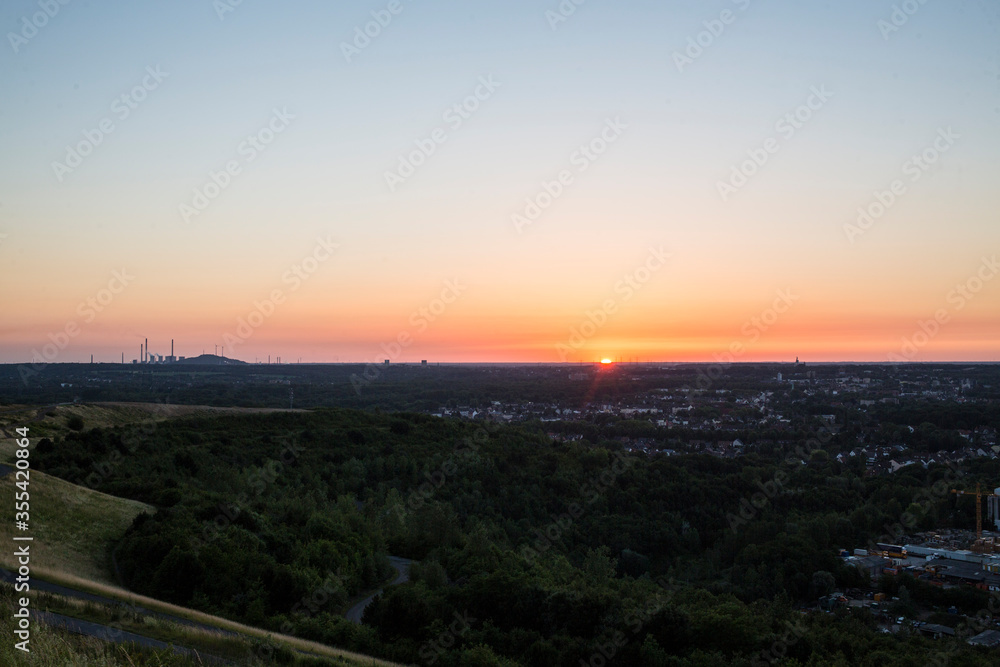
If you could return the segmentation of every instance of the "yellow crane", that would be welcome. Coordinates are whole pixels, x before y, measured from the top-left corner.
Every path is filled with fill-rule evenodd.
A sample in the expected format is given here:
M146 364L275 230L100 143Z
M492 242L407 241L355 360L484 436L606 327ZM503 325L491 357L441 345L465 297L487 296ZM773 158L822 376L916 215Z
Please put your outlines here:
M976 502L976 534L978 542L982 540L982 514L981 509L982 497L993 497L997 495L992 493L983 494L979 483L977 483L975 492ZM971 492L965 491L961 491L953 489L951 492L959 495L972 495Z

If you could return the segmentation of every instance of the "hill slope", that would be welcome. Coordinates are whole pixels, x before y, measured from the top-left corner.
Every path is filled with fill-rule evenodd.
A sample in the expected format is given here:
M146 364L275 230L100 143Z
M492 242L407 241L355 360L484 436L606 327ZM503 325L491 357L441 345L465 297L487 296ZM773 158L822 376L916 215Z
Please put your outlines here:
M31 515L30 530L20 534L32 536L32 567L64 572L102 583L113 583L114 579L109 563L109 551L124 535L136 516L143 512L154 513L156 509L144 503L108 495L32 470L29 485ZM11 545L14 531L15 508L13 501L0 503L0 541ZM19 490L15 486L15 475L11 473L0 478L0 498L13 500ZM18 567L12 549L4 549L0 555L0 565L12 569Z

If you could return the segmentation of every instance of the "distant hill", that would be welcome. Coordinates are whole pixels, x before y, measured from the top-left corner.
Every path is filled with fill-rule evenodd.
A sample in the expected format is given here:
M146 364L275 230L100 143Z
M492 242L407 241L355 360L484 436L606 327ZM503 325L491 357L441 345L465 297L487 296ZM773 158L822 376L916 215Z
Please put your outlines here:
M212 354L204 354L197 357L191 357L180 360L174 363L180 364L203 365L246 365L246 362L235 359L227 358Z

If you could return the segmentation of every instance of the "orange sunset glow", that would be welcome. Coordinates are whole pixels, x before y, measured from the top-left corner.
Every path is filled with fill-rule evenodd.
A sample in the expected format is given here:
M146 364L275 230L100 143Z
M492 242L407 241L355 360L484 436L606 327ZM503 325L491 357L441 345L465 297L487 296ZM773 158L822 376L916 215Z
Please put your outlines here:
M702 21L691 7L658 22L629 9L593 8L554 30L543 19L522 27L499 7L486 10L498 32L455 27L440 54L427 46L439 39L437 21L411 11L412 29L380 38L358 55L332 57L325 33L302 34L299 55L259 53L254 41L303 24L240 9L238 31L187 16L196 42L182 50L170 30L126 46L87 46L135 20L96 7L101 33L76 32L69 12L7 58L5 85L20 102L9 110L0 193L0 294L7 316L0 333L0 362L136 360L146 338L152 354L192 356L218 349L243 362L271 358L313 362L597 362L606 359L679 361L996 360L1000 355L997 273L1000 129L994 66L983 66L979 51L994 44L983 22L941 17L936 27L959 48L925 48L918 29L881 36L874 10L859 1L798 28L800 18L746 14L748 31L733 30L689 63L670 54ZM347 9L316 6L316 25L339 25ZM787 50L764 37L772 32L788 37ZM147 9L153 24L164 9Z

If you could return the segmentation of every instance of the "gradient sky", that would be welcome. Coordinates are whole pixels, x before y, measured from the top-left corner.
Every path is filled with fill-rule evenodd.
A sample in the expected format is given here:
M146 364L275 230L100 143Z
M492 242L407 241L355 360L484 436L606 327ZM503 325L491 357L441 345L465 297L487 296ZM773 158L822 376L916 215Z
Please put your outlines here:
M586 1L553 29L545 12L559 12L559 2L400 0L401 11L349 63L341 47L391 2L245 1L223 13L227 1L68 2L34 34L22 21L40 11L38 1L6 0L0 14L0 304L0 362L27 362L53 340L67 343L51 361L132 360L147 336L154 352L193 356L227 343L226 356L312 361L591 361L602 357L707 361L735 348L734 360L886 360L891 353L918 360L1000 360L1000 280L983 260L1000 252L1000 10L995 1L930 0L890 34L878 22L892 20L893 1ZM771 137L779 148L747 183L724 202L717 185ZM232 159L242 170L205 210L185 221L179 209ZM448 139L392 192L384 176L439 127ZM565 169L573 181L533 223L518 230L512 220ZM115 128L60 182L54 166L106 118ZM907 190L860 236L844 230L898 178ZM238 147L268 124L276 108L295 116L251 163ZM949 128L958 137L915 182L904 164ZM732 21L680 72L674 58L726 9ZM443 114L475 91L482 76L501 84L455 129ZM833 93L790 138L775 125L807 100L813 88ZM573 153L600 134L610 118L627 126L582 172ZM121 102L157 66L167 76L121 119ZM283 301L246 329L238 325L277 289ZM319 238L339 245L332 258L310 264ZM645 273L651 247L671 255L662 268ZM102 292L122 269L133 278L119 294ZM452 303L437 302L450 279L460 287ZM795 296L784 312L770 311L781 291ZM304 263L315 270L304 281L287 272ZM636 291L620 283L627 274L646 279ZM382 348L404 334L407 347ZM93 313L86 299L110 301ZM953 291L972 280L967 298ZM615 313L596 314L611 299ZM927 326L940 310L947 322Z

